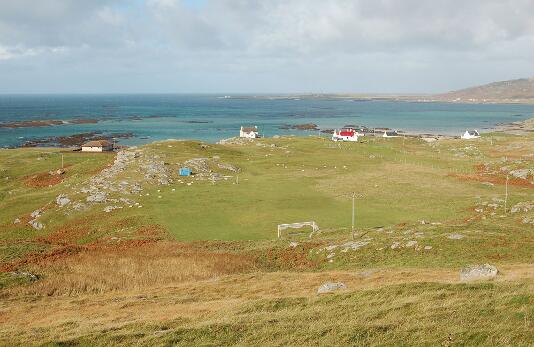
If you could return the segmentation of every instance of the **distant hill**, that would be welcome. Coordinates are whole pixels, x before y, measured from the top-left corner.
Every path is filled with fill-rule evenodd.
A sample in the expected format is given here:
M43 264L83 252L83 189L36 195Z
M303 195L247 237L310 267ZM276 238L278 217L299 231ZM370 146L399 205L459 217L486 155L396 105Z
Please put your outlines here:
M488 84L449 92L432 96L432 99L438 101L456 102L491 103L534 103L534 78L519 79L506 81L495 82Z

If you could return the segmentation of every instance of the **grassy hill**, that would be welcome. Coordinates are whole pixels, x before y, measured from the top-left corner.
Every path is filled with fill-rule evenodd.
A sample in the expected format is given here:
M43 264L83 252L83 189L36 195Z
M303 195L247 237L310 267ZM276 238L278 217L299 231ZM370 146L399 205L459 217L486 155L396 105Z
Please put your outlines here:
M364 138L358 143L334 143L322 137L287 137L249 141L236 140L215 145L191 141L163 141L113 154L94 154L39 148L0 151L0 344L13 345L192 345L286 345L319 344L528 345L534 338L532 326L534 291L534 170L532 164L534 136L527 130L520 136L502 132L487 134L476 140L442 139L430 142L417 138ZM495 280L465 283L459 280L458 271L469 264L494 264L500 271ZM280 241L276 237L278 223L316 221L322 231L309 237L310 229L284 233ZM344 283L347 288L330 295L317 295L317 287L328 281ZM351 234L352 193L356 195L356 230L354 240ZM193 167L194 176L179 177L179 167ZM64 172L58 172L63 154L65 165Z
M432 97L432 100L454 102L468 102L515 103L534 103L534 78L523 78L525 79L520 79L505 81L495 82L488 84L449 92L444 94L436 95Z

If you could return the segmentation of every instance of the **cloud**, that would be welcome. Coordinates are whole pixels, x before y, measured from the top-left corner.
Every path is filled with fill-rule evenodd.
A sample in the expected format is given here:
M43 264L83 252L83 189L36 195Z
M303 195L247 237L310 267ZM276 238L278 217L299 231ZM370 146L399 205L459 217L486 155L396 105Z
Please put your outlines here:
M147 91L210 91L214 90L245 91L438 91L500 79L519 77L531 74L531 62L534 57L534 0L438 0L434 1L408 0L108 0L79 1L75 0L18 0L0 2L0 74L9 77L10 71L20 71L23 67L43 79L48 70L68 74L62 82L68 90L106 91L101 88L119 79L125 82L115 88L126 91L149 86ZM23 90L31 81L10 77L10 87L0 82L0 91L15 87ZM81 83L81 77L91 75L90 82Z

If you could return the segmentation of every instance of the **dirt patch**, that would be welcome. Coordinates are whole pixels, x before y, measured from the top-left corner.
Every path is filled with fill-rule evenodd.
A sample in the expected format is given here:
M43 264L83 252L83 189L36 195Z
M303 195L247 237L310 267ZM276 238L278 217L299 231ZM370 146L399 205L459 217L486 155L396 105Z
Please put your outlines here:
M318 268L318 264L316 262L309 258L309 251L319 245L314 243L304 243L295 248L287 247L289 248L271 248L259 255L257 255L257 261L260 266L267 269L278 270L309 270Z
M36 239L40 242L48 244L65 245L76 244L78 240L91 233L90 222L88 219L78 219L68 223L57 228L51 233L43 237Z
M143 237L156 238L160 239L164 237L167 233L165 228L163 226L159 225L147 225L141 227L137 229L136 234L139 236Z
M78 253L82 250L82 246L70 245L71 246L57 248L45 253L32 253L28 254L25 258L21 259L8 263L0 264L0 272L14 271L22 267L25 267L29 265L42 265L60 260Z
M502 176L495 176L472 174L473 175L465 174L449 174L449 176L455 177L463 181L471 181L486 182L491 183L497 185L506 185L506 177ZM514 186L523 187L534 188L534 184L531 183L527 180L520 179L518 178L514 178L510 177L508 183L509 185Z
M64 174L52 174L48 172L40 173L24 178L24 184L29 187L36 188L41 188L53 186L58 184L62 182L66 175Z

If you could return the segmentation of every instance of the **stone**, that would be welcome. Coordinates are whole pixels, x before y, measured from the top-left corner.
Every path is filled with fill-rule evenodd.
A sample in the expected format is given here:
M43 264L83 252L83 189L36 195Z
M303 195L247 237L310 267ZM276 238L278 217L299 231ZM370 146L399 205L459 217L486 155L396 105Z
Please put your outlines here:
M488 264L479 265L471 266L461 269L460 274L460 281L469 281L495 278L497 276L498 270L495 266Z
M13 224L17 224L21 223L21 220L18 218L16 218L13 223Z
M101 203L106 201L106 193L98 191L93 194L87 197L86 200L88 202L92 202Z
M318 288L317 293L317 294L321 294L330 293L334 291L342 289L346 289L346 285L344 283L338 282L328 282L323 284Z
M42 209L37 209L39 210L36 210L31 213L31 217L34 218L36 218L40 216L42 212Z
M391 245L391 249L396 249L400 247L400 243L399 242L395 242Z
M335 255L335 253L331 253L329 254L328 254L326 258L329 259L333 258Z
M56 198L56 202L58 206L62 207L70 203L70 199L64 195L60 195Z
M430 250L434 247L430 246L426 246L425 245L424 250Z
M447 238L455 240L463 239L465 236L466 235L458 234L451 234L447 236Z
M119 206L107 206L102 210L107 213L108 213L116 209L119 209L123 207Z
M344 249L341 250L345 252L350 249L353 250L357 250L369 244L369 241L367 240L363 241L356 241L348 242L340 246Z
M534 202L520 202L513 206L510 211L511 211L511 213L523 212L527 212L534 208Z
M412 241L408 241L405 245L405 247L413 247L417 245L418 243L417 241L413 240Z
M528 169L518 169L509 172L511 175L517 178L523 179L527 179L529 175L530 175L532 170Z
M35 281L39 279L39 276L30 272L22 271L18 271L14 272L11 272L11 274L15 277L21 277L29 279L31 281Z
M290 242L289 245L290 247L295 248L300 244L297 242Z
M38 230L42 230L44 227L44 225L40 222L34 219L28 222L34 229Z
M240 173L240 168L237 167L231 164L227 163L219 163L217 164L219 168L234 172L238 173L239 171Z

